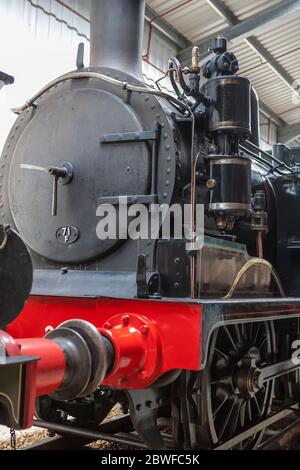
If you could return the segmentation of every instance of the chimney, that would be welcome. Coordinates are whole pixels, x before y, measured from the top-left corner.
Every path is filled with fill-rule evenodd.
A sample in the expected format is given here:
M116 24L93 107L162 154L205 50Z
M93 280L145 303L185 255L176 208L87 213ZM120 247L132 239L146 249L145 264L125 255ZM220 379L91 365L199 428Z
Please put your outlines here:
M90 67L106 67L123 71L139 79L142 79L142 53L144 24L145 0L91 0L90 38L91 36L90 49Z

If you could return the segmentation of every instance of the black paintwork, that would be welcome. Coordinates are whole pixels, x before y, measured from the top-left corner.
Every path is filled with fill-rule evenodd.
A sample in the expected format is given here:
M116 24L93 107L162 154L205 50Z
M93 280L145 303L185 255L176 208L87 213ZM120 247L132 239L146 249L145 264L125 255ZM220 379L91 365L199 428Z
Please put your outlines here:
M16 318L23 308L31 289L32 283L32 262L26 246L20 238L18 234L10 228L0 226L0 284L1 288L0 305L0 328L5 326ZM6 233L4 236L4 230Z
M211 97L212 101L212 105L208 109L208 125L209 131L214 132L218 130L222 131L233 130L237 131L243 135L247 136L251 134L251 86L249 80L245 78L232 75L230 76L220 76L209 79L205 85L206 95Z
M96 235L97 206L108 202L115 204L119 196L128 196L128 203L190 203L191 185L191 118L157 96L129 91L95 78L61 82L37 99L35 105L23 110L9 136L3 151L2 166L3 189L0 194L0 220L8 222L19 231L30 250L35 270L32 293L41 295L135 297L156 296L185 299L190 297L190 258L184 248L185 240L121 240L99 240ZM223 164L222 159L235 158L249 162L239 151L239 143L252 133L250 140L259 144L258 101L248 79L233 74L237 68L223 74L222 68L226 61L236 61L234 56L219 57L225 52L223 45L215 50L218 60L211 62L212 69L204 90L209 99L204 103L194 103L195 127L194 154L198 153L196 194L199 201L206 204L205 229L218 238L229 236L239 243L244 243L250 255L256 255L255 234L252 230L248 210L237 213L229 208L229 216L235 217L235 225L229 234L218 231L208 202L251 203L251 197L258 188L265 191L268 216L268 231L264 239L264 255L278 270L286 291L290 295L299 295L298 256L298 174L276 170L270 157L268 176L262 161L250 170L250 165ZM110 28L111 15L106 21L93 1L91 67L80 71L96 71L140 87L138 59L142 29L141 12L143 5L132 12L132 2L128 1L120 34L117 38L107 32L104 44L99 45L102 33ZM62 168L63 162L72 164L72 178L65 185L59 177L57 189L57 216L51 215L53 177L46 171L25 168L30 165ZM134 47L113 48L109 41L119 41L135 17L136 22L129 38ZM114 10L111 2L102 2L109 16ZM210 192L206 184L208 179L215 180L216 186ZM143 259L143 270L137 273L137 261ZM221 158L220 165L209 165L213 158ZM100 34L98 21L104 29Z
M237 163L237 157L235 164L226 164L224 165L218 156L211 156L206 159L210 178L214 179L217 183L215 188L210 193L210 204L218 203L229 204L231 203L251 206L251 160L243 157L239 159L240 163Z
M300 209L299 205L300 195L300 174L286 176L280 176L273 183L276 196L277 228L277 268L280 274L283 285L288 295L295 296L300 296L300 272L299 268L300 264Z
M2 82L6 85L13 84L14 82L14 77L5 73L5 72L0 71L0 82Z

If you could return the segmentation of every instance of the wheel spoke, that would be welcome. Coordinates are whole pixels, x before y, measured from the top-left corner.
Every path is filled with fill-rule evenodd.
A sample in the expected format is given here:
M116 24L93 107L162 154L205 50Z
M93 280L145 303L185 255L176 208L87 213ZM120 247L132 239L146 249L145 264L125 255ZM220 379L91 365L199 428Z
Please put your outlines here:
M247 403L247 407L246 408L247 410L250 423L252 422L252 415L251 404L251 400L249 399Z
M231 335L227 326L224 326L224 331L225 331L228 338L232 346L235 351L238 351L238 349Z
M232 414L232 419L231 434L234 435L237 429L239 422L240 412L242 404L242 400L238 399L236 402L236 404L234 410Z
M238 345L242 345L242 335L238 324L235 324L234 326L235 334L236 332L237 341Z
M258 322L258 326L257 329L253 343L253 345L256 345L256 343L258 336L262 323L263 322Z
M246 401L244 401L241 406L240 415L240 423L242 428L244 428L245 424L245 416L246 412L245 414L246 408Z
M214 420L217 414L223 406L227 401L229 397L227 396L229 395L225 395L222 401L221 399L217 406L215 410L213 412L213 418Z
M268 405L267 401L268 397L269 384L268 382L264 391L263 390L257 393L256 395L258 402L259 403L262 410L262 415L263 413L266 408L267 410L267 405Z
M262 414L262 410L260 406L256 395L254 395L254 402L257 408L259 415L260 417Z
M221 376L217 376L211 379L211 385L215 385L219 384L230 385L232 384L232 376L227 374Z
M218 348L215 347L214 351L217 355L223 359L227 360L228 362L229 357L226 353L222 351Z
M261 342L260 343L257 347L260 352L261 352L261 350L264 345L267 341L267 336L264 336Z
M243 338L245 337L245 323L241 323L240 325L241 329L241 333Z
M235 398L232 402L232 403L229 409L226 417L222 421L222 423L219 432L219 439L221 440L224 434L230 420L231 415L235 406L235 405L237 398Z
M250 327L249 338L250 342L252 340L253 330L254 323L252 323L254 322L250 323Z

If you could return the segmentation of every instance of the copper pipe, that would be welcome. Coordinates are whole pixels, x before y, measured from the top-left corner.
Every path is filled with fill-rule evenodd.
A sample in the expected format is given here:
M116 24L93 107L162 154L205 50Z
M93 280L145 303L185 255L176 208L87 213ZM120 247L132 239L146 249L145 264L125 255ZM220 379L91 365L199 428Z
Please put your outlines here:
M157 15L153 18L149 20L148 19L149 30L147 44L146 52L142 59L144 59L148 60L150 55L151 42L152 36L152 29L154 22L162 18L172 12L191 2L193 0L185 0L184 2L174 6L163 12Z
M258 258L263 258L263 250L262 235L262 231L258 231L256 237L257 254Z

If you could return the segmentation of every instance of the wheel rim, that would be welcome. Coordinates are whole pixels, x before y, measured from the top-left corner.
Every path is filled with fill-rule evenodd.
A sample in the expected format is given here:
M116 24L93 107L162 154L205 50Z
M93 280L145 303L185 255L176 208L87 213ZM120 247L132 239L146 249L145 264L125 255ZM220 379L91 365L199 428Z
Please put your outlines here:
M206 370L200 373L201 391L199 398L201 402L201 414L204 419L205 425L201 427L199 437L202 441L204 434L207 446L207 432L209 437L211 447L214 447L228 440L261 421L269 413L273 395L274 381L269 381L264 388L250 395L246 394L242 388L237 386L237 373L239 378L238 384L242 384L241 375L241 366L248 361L251 355L253 363L259 367L270 363L274 354L274 334L272 322L258 322L223 326L214 331L211 339ZM239 449L250 449L258 446L263 434L263 430L238 444Z

